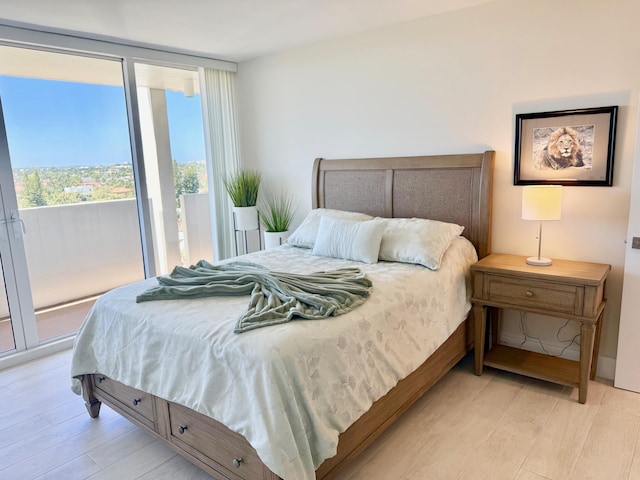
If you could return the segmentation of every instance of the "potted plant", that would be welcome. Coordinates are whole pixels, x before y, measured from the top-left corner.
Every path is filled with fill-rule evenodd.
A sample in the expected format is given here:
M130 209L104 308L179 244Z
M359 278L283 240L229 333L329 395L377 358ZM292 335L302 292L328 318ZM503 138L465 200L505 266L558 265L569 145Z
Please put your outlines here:
M235 228L238 230L253 230L258 229L258 214L256 205L261 178L260 171L240 169L224 179L224 185L229 195L234 206L233 209L235 221Z
M293 198L285 193L275 194L268 190L264 196L263 204L260 210L261 218L265 228L264 234L265 248L268 249L280 245L285 242L289 235L289 229L295 213L296 208L294 206Z

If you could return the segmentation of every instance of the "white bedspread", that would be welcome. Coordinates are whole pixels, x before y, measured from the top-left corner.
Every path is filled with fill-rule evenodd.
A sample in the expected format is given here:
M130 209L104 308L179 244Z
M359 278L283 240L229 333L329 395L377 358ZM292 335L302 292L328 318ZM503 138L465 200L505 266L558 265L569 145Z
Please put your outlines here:
M314 470L326 459L335 455L339 436L377 400L426 360L448 337L464 319L470 307L468 291L468 266L476 260L475 250L467 240L459 238L446 253L441 269L434 272L421 266L384 262L372 265L312 256L309 250L286 246L251 254L242 258L275 270L305 273L350 266L361 268L373 282L373 292L365 304L345 315L324 320L297 321L238 334L232 333L237 319L246 308L248 297L226 297L135 303L135 296L158 282L151 279L115 289L98 300L77 335L71 369L71 377L89 373L101 373L125 384L186 406L211 417L244 436L255 449L262 460L274 473L287 480L309 480L315 478ZM74 390L79 393L79 382L74 379Z

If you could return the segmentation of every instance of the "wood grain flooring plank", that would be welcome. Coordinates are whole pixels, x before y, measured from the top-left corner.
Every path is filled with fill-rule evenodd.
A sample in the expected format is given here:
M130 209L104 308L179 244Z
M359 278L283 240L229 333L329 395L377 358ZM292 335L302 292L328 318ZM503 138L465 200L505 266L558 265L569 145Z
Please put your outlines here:
M216 480L212 476L203 471L180 456L176 455L137 479L138 480Z
M127 456L122 459L97 473L86 478L89 480L134 480L163 464L177 454L157 440L152 443L135 452L135 453Z
M156 440L153 437L144 431L138 428L132 428L118 437L93 448L86 453L92 460L103 468L118 462L119 460L152 443Z
M634 392L616 388L607 388L602 400L602 404L605 408L618 410L635 416L640 416L640 395Z
M595 417L600 408L601 400L607 387L597 382L590 382L588 398L586 404L578 404L578 388L566 388L567 394L564 398L557 402L541 432L528 454L522 466L526 470L551 479L565 479L569 477L577 462Z
M542 389L538 386L532 387L525 386L507 409L504 415L498 421L487 439L470 452L467 462L468 467L462 477L480 480L512 480L517 474L529 450L538 437L554 406L558 401L557 397L549 394L548 389ZM552 390L561 390L554 385Z
M617 410L600 408L595 416L593 423L575 467L570 477L571 480L628 480L636 442L640 431L640 418Z
M470 453L486 440L498 421L505 413L513 401L522 390L523 386L494 377L464 409L460 409L456 415L447 420L446 428L441 433L437 441L423 448L413 460L410 468L405 476L407 478L423 479L458 478L467 470Z
M640 432L636 442L634 452L629 474L629 480L640 479Z
M41 475L34 478L34 480L82 480L91 475L100 471L102 468L86 455L81 455L53 469L48 471Z
M83 455L92 449L102 446L118 437L127 431L137 427L121 417L117 417L106 419L91 419L88 415L74 418L70 421L49 428L43 431L41 435L35 435L12 445L0 451L0 477L10 469L18 470L28 479L42 474L71 460L77 456Z
M521 469L518 473L514 480L552 480L548 477L544 477L528 471Z

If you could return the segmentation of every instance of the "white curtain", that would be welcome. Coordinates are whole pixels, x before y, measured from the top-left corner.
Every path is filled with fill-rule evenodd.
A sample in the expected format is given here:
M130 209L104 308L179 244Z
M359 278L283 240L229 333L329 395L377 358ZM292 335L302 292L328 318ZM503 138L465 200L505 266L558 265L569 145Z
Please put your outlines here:
M201 95L204 113L203 118L205 130L205 141L212 226L213 252L215 260L224 259L235 255L234 231L230 202L222 181L228 174L237 170L239 163L235 98L236 72L211 69L200 69L200 75Z

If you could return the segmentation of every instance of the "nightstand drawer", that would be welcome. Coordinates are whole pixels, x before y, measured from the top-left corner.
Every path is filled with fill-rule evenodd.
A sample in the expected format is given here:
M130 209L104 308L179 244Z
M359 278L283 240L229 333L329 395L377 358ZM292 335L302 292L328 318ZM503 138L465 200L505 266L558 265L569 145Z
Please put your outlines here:
M574 315L582 315L582 309L584 294L584 288L579 286L511 277L496 275L484 275L484 298L489 301L521 307L538 308L547 312L556 312Z

